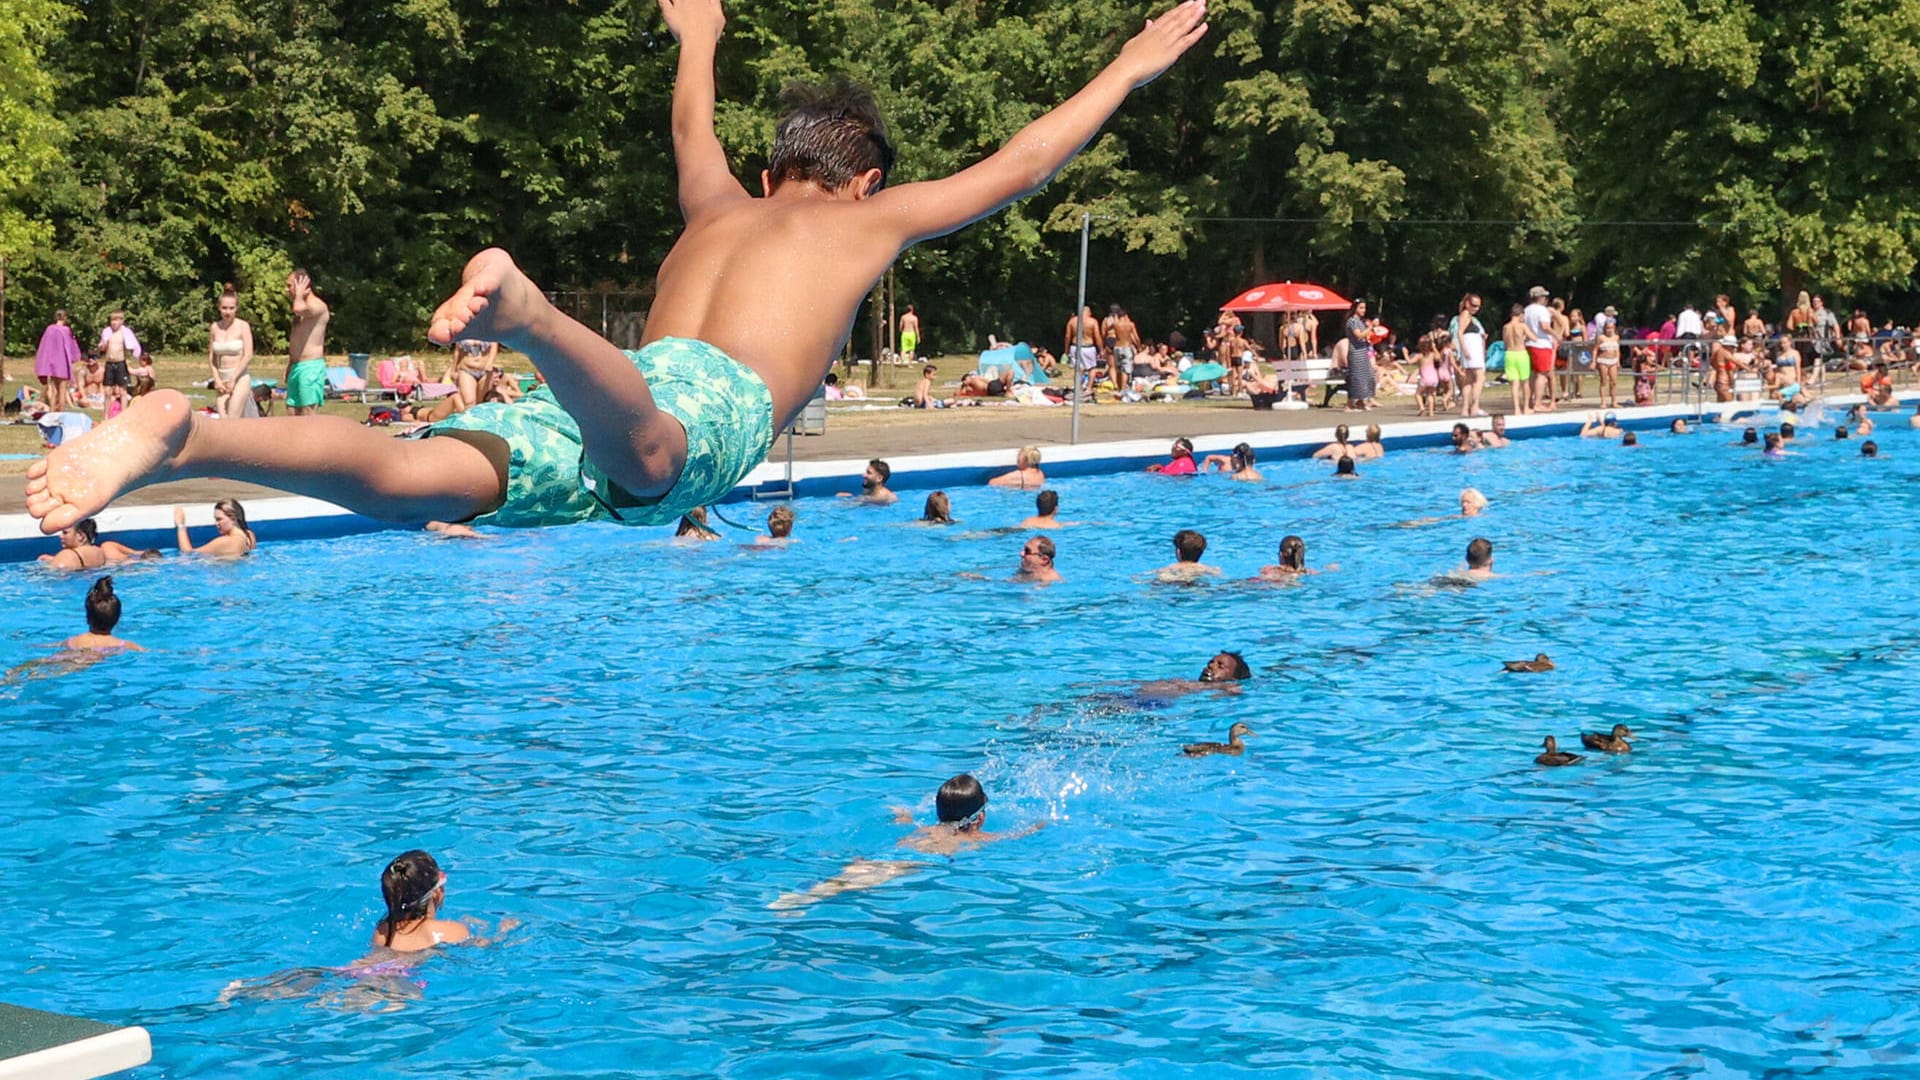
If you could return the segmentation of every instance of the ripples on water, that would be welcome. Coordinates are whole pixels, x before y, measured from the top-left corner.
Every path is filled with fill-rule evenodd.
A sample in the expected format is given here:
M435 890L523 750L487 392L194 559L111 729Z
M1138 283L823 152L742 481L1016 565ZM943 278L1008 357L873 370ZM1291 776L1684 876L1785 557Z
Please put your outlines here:
M1857 443L1812 442L1789 462L1764 463L1720 428L1636 450L1557 439L1466 457L1403 451L1338 484L1319 463L1272 462L1266 486L1129 476L1063 482L1063 517L1112 523L1057 533L1065 585L1041 592L955 574L1012 572L1020 538L959 539L1025 516L1019 493L957 490L961 529L906 528L921 496L886 511L807 501L792 550L674 549L654 533L593 526L459 544L406 534L276 546L244 564L132 566L118 575L127 635L155 651L1 690L1 980L6 999L150 1027L157 1057L140 1075L620 1075L639 1070L771 1077L824 1072L1626 1076L1843 1068L1880 1075L1916 1068L1916 817L1914 558L1920 443L1899 418L1876 434L1886 457L1862 462ZM354 960L379 914L379 869L408 846L429 847L449 870L449 914L525 920L506 945L436 954L421 967L426 989L396 1013L363 1013L300 1000L214 1005L228 980ZM1050 827L785 918L766 906L856 858L893 854L893 802L930 819L933 788L964 769L988 785L991 828ZM1231 579L1252 576L1292 531L1327 572L1294 587L1144 585L1179 527L1200 528ZM0 658L15 665L78 627L86 580L16 570ZM1133 681L1191 676L1220 647L1244 649L1257 675L1245 695L1140 703L1124 696ZM1530 763L1544 733L1567 744L1619 720L1639 733L1634 754L1551 771ZM1477 533L1495 539L1501 580L1467 590L1431 586ZM1235 719L1255 729L1246 757L1186 761L1179 743L1220 738ZM1493 499L1484 519L1395 528L1449 510L1466 483ZM1542 651L1560 666L1545 676L1501 675L1498 661Z

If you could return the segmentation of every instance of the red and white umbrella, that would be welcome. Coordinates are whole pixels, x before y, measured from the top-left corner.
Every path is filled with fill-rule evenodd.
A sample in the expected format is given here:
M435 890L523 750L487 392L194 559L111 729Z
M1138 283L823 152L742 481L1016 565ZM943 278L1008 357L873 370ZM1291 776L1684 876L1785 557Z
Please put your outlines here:
M1280 282L1258 286L1246 291L1222 306L1224 310L1244 312L1272 312L1342 310L1351 307L1351 302L1325 287L1309 283Z

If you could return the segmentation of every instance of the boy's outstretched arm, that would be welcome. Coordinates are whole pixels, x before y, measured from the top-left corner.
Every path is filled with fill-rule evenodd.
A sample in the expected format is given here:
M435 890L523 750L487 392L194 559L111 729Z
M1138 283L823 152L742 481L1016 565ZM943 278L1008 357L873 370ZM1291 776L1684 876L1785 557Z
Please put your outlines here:
M747 197L747 193L731 172L713 126L716 91L714 71L716 47L726 20L719 0L659 0L664 19L680 46L672 108L672 131L682 217L689 222L713 202Z
M1088 142L1132 90L1157 78L1204 35L1207 29L1205 0L1185 0L1157 19L1149 19L1145 28L1124 46L1119 56L1072 98L1026 126L1002 148L984 160L948 178L885 190L872 200L900 230L901 246L950 233L1040 189Z

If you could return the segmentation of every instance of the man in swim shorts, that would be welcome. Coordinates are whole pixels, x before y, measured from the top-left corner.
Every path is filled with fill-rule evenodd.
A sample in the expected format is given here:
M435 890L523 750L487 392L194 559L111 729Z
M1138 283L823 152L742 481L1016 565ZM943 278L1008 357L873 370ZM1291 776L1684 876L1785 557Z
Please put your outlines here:
M1529 334L1522 305L1513 304L1510 309L1510 317L1502 329L1504 356L1503 374L1509 384L1512 395L1513 412L1524 416L1532 411L1532 364L1526 345Z
M914 305L908 304L899 324L900 336L900 362L909 364L914 361L920 334L920 323Z
M1549 290L1537 285L1530 289L1530 302L1523 312L1523 320L1527 330L1525 345L1533 377L1532 405L1535 411L1551 412L1555 407L1552 377L1559 340L1554 331L1554 312L1547 302Z
M306 269L297 269L287 278L287 291L291 303L292 321L289 337L289 362L285 376L287 403L290 412L296 416L316 413L325 398L326 380L324 355L326 326L330 320L330 307L313 292L311 278Z
M627 353L557 310L504 250L487 249L468 261L460 288L435 311L427 336L441 345L463 337L499 342L530 357L547 384L513 404L483 403L427 429L432 437L402 442L344 419L200 421L182 395L164 390L137 400L122 419L55 451L28 471L27 508L50 534L100 509L122 492L182 475L257 481L338 504L378 520L535 526L594 520L670 525L691 508L716 501L741 481L820 386L870 289L907 247L952 232L1041 187L1087 143L1133 90L1155 79L1206 34L1203 0L1188 0L1150 23L1078 94L1018 132L1003 149L953 176L889 188L893 149L870 92L844 83L790 93L756 198L734 177L714 128L716 51L725 21L719 0L659 0L667 26L679 43L671 125L684 230L660 267L641 349ZM748 323L733 316L748 308L763 316Z

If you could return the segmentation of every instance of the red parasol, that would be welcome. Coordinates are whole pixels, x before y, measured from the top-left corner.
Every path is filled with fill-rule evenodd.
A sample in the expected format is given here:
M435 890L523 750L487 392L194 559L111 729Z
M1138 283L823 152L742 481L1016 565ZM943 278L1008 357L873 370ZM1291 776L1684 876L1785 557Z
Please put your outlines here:
M1280 282L1258 286L1246 291L1223 306L1224 310L1247 312L1271 312L1341 310L1351 307L1351 302L1325 287L1309 283Z

